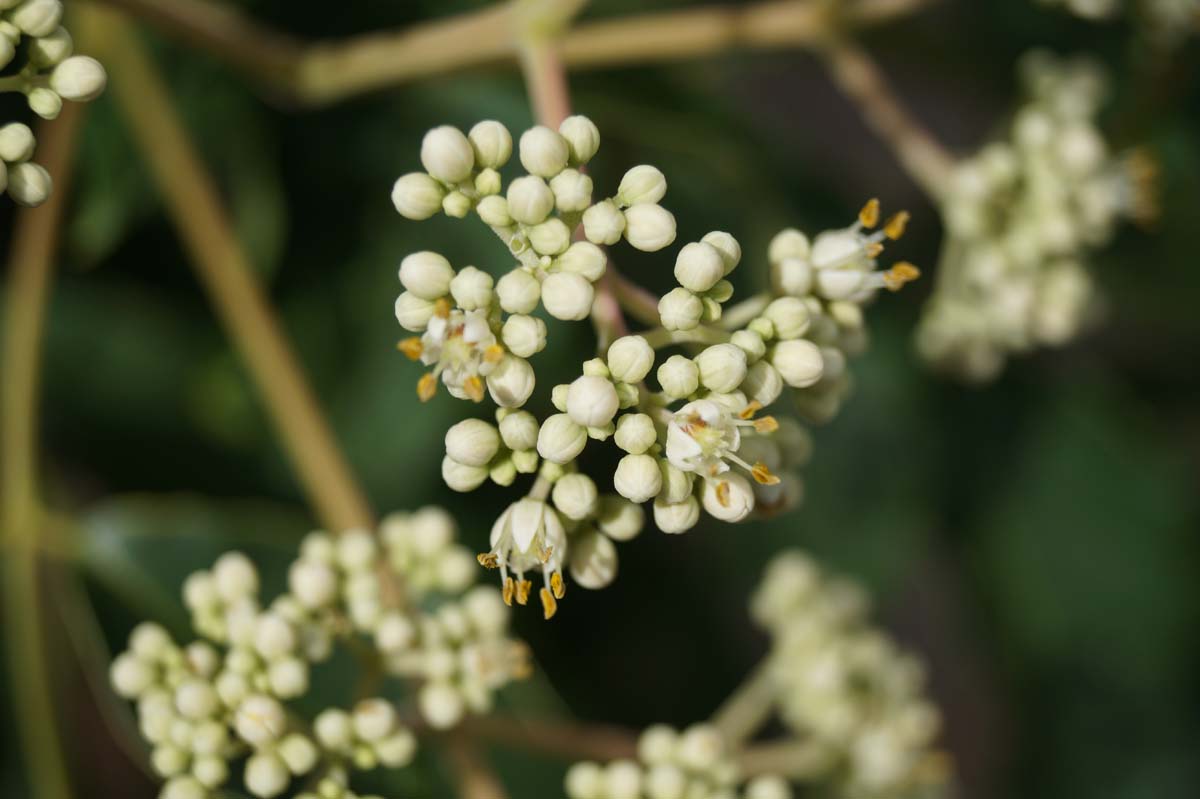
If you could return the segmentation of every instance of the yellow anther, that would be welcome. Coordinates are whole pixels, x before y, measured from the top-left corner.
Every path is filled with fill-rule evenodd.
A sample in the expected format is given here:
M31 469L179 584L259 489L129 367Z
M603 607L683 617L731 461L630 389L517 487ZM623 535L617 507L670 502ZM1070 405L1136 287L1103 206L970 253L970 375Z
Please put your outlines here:
M448 318L452 309L451 303L444 297L435 301L434 306L434 314L438 317L443 319Z
M514 679L525 679L532 675L532 666L530 650L526 645L520 642L513 642L508 649L507 655L509 672Z
M883 278L886 288L892 291L898 291L904 284L916 280L920 275L920 270L909 262L899 262L892 267L883 274Z
M410 337L397 343L397 349L411 360L415 361L419 359L423 351L423 346L419 337Z
M719 504L723 507L729 507L730 503L730 496L731 490L728 481L721 481L716 488L716 496Z
M858 216L859 221L864 227L873 228L878 224L880 215L880 204L878 198L871 198L863 207Z
M773 433L779 429L779 424L776 418L772 416L768 416L755 420L754 425L756 432L766 434Z
M506 605L512 607L515 590L515 580L511 577L507 577L504 581L502 592L503 599Z
M866 253L869 258L876 258L884 251L884 247L882 243L876 242L870 242L865 249Z
M523 606L527 604L532 586L532 582L528 580L521 580L517 583L516 590L516 596L518 604Z
M463 389L469 398L473 401L477 403L482 401L484 397L484 385L482 380L479 376L472 375L465 380L463 384Z
M884 232L887 237L892 240L896 240L903 236L911 215L906 211L901 211L891 217L884 227Z
M489 553L479 553L477 556L477 560L481 566L490 569L494 569L498 567L498 556L494 553L487 552Z
M540 597L544 611L544 619L549 620L554 616L557 610L557 601L548 589L544 587L540 591Z
M430 400L435 396L437 388L437 377L431 372L423 375L419 380L417 386L417 393L421 402L426 402Z
M483 356L483 360L489 364L496 364L503 358L505 351L503 347L498 344L493 344L486 349Z
M554 572L551 576L550 583L550 587L555 598L560 599L564 597L565 593L565 584L560 572Z
M754 464L751 473L756 482L763 485L777 485L781 482L779 477L772 473L765 463L759 461Z
M540 562L544 564L548 562L550 558L553 553L553 547L545 547L540 551L539 556Z
M750 420L758 411L762 409L762 404L756 400L749 403L738 415L739 418L743 420Z

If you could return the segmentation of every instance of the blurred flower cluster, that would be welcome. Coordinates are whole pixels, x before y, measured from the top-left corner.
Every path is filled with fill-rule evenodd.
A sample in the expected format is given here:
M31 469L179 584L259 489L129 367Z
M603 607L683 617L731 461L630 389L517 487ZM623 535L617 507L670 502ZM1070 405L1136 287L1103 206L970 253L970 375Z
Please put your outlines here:
M1200 0L1038 0L1044 4L1061 6L1080 17L1096 20L1113 18L1123 13L1134 15L1145 23L1148 30L1158 40L1167 44L1174 44L1200 28Z

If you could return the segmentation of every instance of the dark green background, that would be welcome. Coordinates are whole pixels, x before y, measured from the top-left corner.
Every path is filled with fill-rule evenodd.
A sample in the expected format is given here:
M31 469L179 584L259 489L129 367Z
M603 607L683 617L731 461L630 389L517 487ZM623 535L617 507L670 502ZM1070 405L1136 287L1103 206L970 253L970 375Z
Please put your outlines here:
M964 797L1171 799L1200 795L1198 663L1200 323L1196 233L1200 228L1200 43L1195 38L1166 61L1154 57L1128 24L1090 25L1022 0L958 0L864 37L907 103L950 146L965 153L1001 128L1018 95L1013 61L1031 46L1096 53L1114 72L1116 93L1104 120L1118 147L1148 143L1164 163L1164 219L1153 233L1127 228L1091 262L1109 303L1105 324L1069 348L1017 361L992 387L967 388L928 372L912 353L911 334L931 279L873 306L874 348L853 365L859 388L838 419L818 431L804 508L771 524L703 525L681 538L650 532L620 549L622 575L603 593L572 590L552 624L530 610L515 623L541 662L538 683L505 694L505 713L563 713L636 727L660 720L680 725L706 717L760 656L766 641L747 619L746 598L772 552L799 545L872 587L882 624L931 663L933 693L948 715L945 743L957 756ZM184 575L234 545L263 556L277 586L288 548L314 524L251 385L197 284L110 97L91 106L49 319L42 437L46 492L55 506L85 521L87 587L108 645L119 647L135 619L154 617L182 628L176 588ZM402 220L388 201L394 177L418 167L419 137L432 125L497 118L519 132L532 122L519 77L510 67L430 80L313 111L278 108L209 57L151 37L175 93L355 468L379 510L454 502L467 540L479 547L508 494L492 486L463 501L443 487L437 467L446 426L481 409L445 397L419 408L414 391L418 370L394 351L396 266L410 250L437 248L455 264L505 269L506 253L478 222ZM846 223L867 196L914 212L909 234L893 252L932 270L941 232L937 215L806 53L731 53L669 66L608 69L571 75L574 107L598 123L604 142L592 169L599 191L613 189L626 167L648 161L666 172L681 243L716 228L734 232L747 254L736 277L742 296L764 285L766 242L783 225L813 231ZM68 646L91 623L77 602L54 595L55 660L76 784L90 795L152 796L153 789L112 741L89 683L100 667ZM464 2L326 4L261 0L252 12L276 27L314 38L356 33L477 6ZM555 323L549 349L535 359L541 390L575 373L593 345L589 326ZM496 759L519 798L555 795L565 764L506 754ZM658 291L670 285L670 258L621 249L615 255L626 274ZM425 757L393 796L449 796L435 759ZM24 795L10 712L5 714L2 793ZM688 3L597 0L588 18ZM548 408L544 389L531 407Z

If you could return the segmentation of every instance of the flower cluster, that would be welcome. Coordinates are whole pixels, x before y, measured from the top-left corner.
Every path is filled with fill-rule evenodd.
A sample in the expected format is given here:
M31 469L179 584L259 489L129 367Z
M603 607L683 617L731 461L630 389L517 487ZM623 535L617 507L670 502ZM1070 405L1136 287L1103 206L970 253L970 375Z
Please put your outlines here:
M785 780L775 775L758 776L747 781L740 778L739 771L719 731L710 725L696 724L680 732L661 724L647 728L639 738L636 759L621 759L602 765L588 761L576 763L568 770L565 780L565 791L568 799L639 799L646 796L655 799L792 799L792 790Z
M750 603L753 616L773 637L768 662L780 717L795 735L822 751L828 776L843 781L844 793L859 797L896 797L925 796L947 782L948 765L945 756L931 748L940 725L937 709L922 696L923 668L917 660L899 650L885 635L871 627L866 619L867 603L864 593L853 583L824 574L810 558L794 550L775 557Z
M1093 20L1112 19L1124 11L1138 14L1146 23L1150 31L1158 40L1169 44L1177 42L1190 32L1194 32L1200 24L1200 0L1038 0L1044 4L1061 6L1080 17Z
M64 9L61 0L0 0L0 66L8 75L0 79L0 90L24 93L30 110L44 119L55 119L60 112L64 100L83 102L94 99L102 92L106 82L105 70L97 61L87 56L73 55L73 39L61 23ZM31 160L35 146L34 135L24 123L10 123L0 128L0 190L7 188L10 197L20 205L35 206L45 201L51 190L51 178L45 169Z
M417 743L392 704L380 697L359 701L351 710L325 709L309 723L289 704L308 693L313 669L330 657L335 643L362 636L373 643L385 673L415 681L417 709L428 725L441 729L455 725L466 712L488 712L495 689L529 671L525 647L508 636L509 611L494 587L472 586L477 573L470 553L455 543L454 523L442 509L426 508L411 514L394 514L383 521L378 539L364 530L347 531L335 539L322 531L308 534L288 572L288 590L263 607L257 568L244 554L234 552L221 556L211 569L191 574L182 591L196 631L204 638L181 647L158 624L144 623L132 632L128 648L112 664L111 681L119 694L137 702L140 730L153 749L152 766L166 781L162 799L190 799L211 796L228 781L234 761L241 761L246 788L257 797L277 797L297 777L321 775L320 796L353 799L347 785L349 769L398 768L412 761Z
M959 165L943 204L947 233L937 286L918 331L918 346L924 358L978 381L996 376L1010 353L1063 344L1079 333L1093 306L1094 283L1083 265L1087 253L1109 241L1119 218L1151 219L1155 212L1152 196L1153 167L1140 152L1123 158L1113 157L1094 121L1106 89L1098 68L1088 60L1061 61L1043 52L1028 54L1020 65L1031 99L1012 121L1011 140L993 143Z

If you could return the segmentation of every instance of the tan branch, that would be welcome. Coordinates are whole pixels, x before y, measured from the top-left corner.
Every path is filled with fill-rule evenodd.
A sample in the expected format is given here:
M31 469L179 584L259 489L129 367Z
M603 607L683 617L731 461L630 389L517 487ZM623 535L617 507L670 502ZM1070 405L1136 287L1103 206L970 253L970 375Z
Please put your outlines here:
M444 750L453 771L453 775L459 789L459 796L463 799L507 799L508 795L502 783L483 757L474 741L459 731L450 734L446 737Z
M619 727L606 725L510 718L492 715L467 718L461 724L462 731L478 740L491 742L510 749L536 752L568 759L585 759L603 761L635 757L637 738L635 732Z

